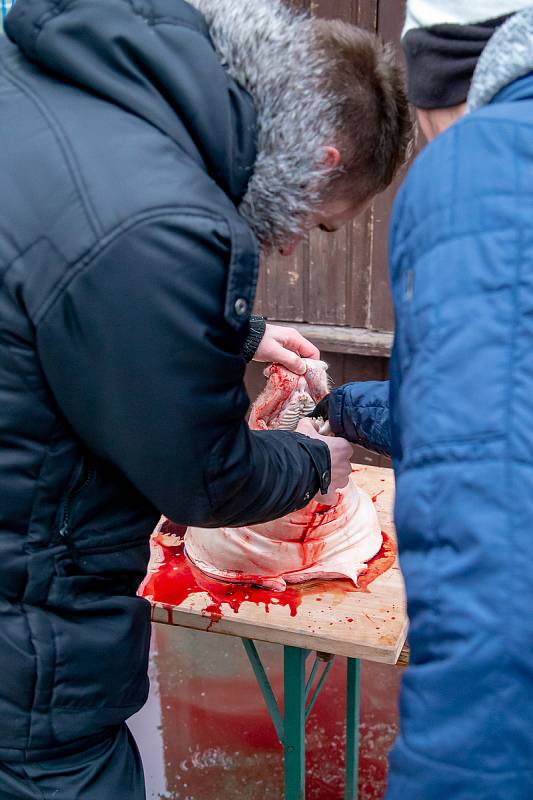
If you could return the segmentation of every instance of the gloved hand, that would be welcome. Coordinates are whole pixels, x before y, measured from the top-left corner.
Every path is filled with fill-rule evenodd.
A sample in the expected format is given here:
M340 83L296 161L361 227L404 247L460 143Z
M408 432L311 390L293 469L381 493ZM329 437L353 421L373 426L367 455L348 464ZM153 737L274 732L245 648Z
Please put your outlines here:
M337 492L346 487L350 479L351 469L352 445L344 439L338 437L322 435L316 428L314 423L309 419L301 419L297 427L297 432L321 441L329 448L331 463L331 480L327 494L318 493L314 499L325 505L335 505L337 501Z
M318 431L321 435L326 436L331 435L331 428L329 422L329 410L330 394L327 394L315 407L314 409L305 416L309 418L321 421Z

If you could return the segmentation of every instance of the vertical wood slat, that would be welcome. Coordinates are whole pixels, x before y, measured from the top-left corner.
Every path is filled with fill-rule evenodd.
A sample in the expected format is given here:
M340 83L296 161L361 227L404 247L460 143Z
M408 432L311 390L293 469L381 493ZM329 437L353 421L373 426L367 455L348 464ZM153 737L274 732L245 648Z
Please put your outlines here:
M395 197L405 174L403 170L388 190L376 198L374 206L375 217L370 307L368 326L375 330L392 330L394 323L389 281L388 262L388 234L390 218ZM405 14L405 4L383 0L379 3L378 16L378 32L385 41L393 42L397 48L399 62L403 62L403 58L400 45L400 40Z
M371 211L363 217L334 235L313 230L309 238L309 250L310 258L308 263L309 283L308 302L304 310L305 320L318 324L345 325L364 327L367 323L370 292L371 242L368 237ZM361 24L375 31L377 18L377 0L310 0L310 9L314 14L325 17L339 18L349 22Z
M289 259L274 255L264 264L258 293L257 310L272 319L287 321L301 321L323 324L365 327L370 323L370 303L372 279L372 258L373 248L372 233L374 216L372 210L337 234L328 234L316 231L311 234L307 247L303 246ZM378 15L378 0L293 0L292 5L299 8L307 7L312 13L326 17L340 18L376 30Z
M394 326L394 319L390 289L388 266L388 235L390 218L395 196L402 181L398 178L388 190L376 198L374 205L372 248L372 257L369 312L365 327L373 330L386 331L392 331Z
M379 0L354 0L354 6L356 9L356 16L355 23L364 28L373 32L377 31L378 9Z
M352 245L351 227L346 227L335 234L324 233L317 230L311 232L309 238L309 251L310 255L308 263L309 277L309 294L306 312L306 318L318 324L345 325L347 321L347 296L346 292L347 268L351 261Z
M266 310L262 313L270 319L285 321L304 321L307 292L308 272L308 250L307 245L303 243L292 256L285 257L275 253L261 264L264 275L264 284L263 301Z
M321 17L341 19L348 22L357 23L357 3L352 0L309 0L309 6L311 13Z
M258 293L257 310L272 319L330 325L339 325L388 331L394 327L388 280L387 246L389 218L399 179L393 187L376 199L371 209L351 225L336 234L328 234L316 231L311 234L308 242L289 259L274 255L263 267ZM388 0L292 0L292 5L298 8L306 8L317 15L344 19L371 30L377 30L385 40L398 42L403 20L405 3Z
M317 323L365 327L367 319L370 295L370 265L371 242L368 238L370 211L365 217L346 227L336 235L313 232L310 237L310 263L309 267L310 303L307 309L307 319ZM311 7L314 12L325 17L340 18L352 23L362 25L374 31L377 23L377 0L311 0Z
M346 324L352 327L364 328L368 326L370 307L370 290L372 275L373 236L374 214L373 205L369 210L352 222L352 255L346 266L346 301L347 305Z
M309 235L309 258L306 265L308 271L309 291L306 305L304 312L305 320L322 324L347 325L347 271L351 262L352 250L352 233L351 226L347 226L334 235L315 230ZM356 22L357 8L352 0L310 0L309 7L312 14L327 18L335 18L350 22Z

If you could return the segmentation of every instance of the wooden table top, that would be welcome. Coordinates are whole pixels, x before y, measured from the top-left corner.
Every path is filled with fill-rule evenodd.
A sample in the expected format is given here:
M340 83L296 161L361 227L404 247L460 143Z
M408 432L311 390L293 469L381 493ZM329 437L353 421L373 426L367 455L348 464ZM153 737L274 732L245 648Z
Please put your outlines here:
M392 664L397 662L406 640L407 626L404 586L398 562L392 511L394 488L393 472L388 469L356 465L352 477L374 500L384 535L384 544L379 554L370 562L368 572L360 576L358 590L347 580L315 582L298 587L288 587L285 592L279 593L216 581L206 577L184 556L182 543L176 538L163 535L153 536L153 555L150 570L139 592L151 601L153 621L161 623L293 646L339 655Z

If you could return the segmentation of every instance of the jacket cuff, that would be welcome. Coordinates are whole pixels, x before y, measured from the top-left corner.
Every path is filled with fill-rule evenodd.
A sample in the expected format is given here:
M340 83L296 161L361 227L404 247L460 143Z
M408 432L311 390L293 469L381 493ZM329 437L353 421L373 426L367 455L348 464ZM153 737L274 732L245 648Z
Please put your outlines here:
M330 394L329 405L329 420L331 431L337 436L341 436L345 439L345 434L343 424L344 391L342 387L338 389L333 389Z
M263 316L251 315L249 322L249 333L244 343L242 350L242 354L246 361L249 362L253 359L264 336L266 329L266 320Z
M309 502L320 490L321 495L327 494L331 481L331 460L329 448L321 441L296 433L295 435L298 439L299 444L307 451L315 467L317 479L315 484L308 491L304 499Z
M329 406L329 420L331 429L333 433L346 439L352 443L379 454L390 456L391 452L391 439L388 397L388 382L377 382L367 381L348 384L331 392Z

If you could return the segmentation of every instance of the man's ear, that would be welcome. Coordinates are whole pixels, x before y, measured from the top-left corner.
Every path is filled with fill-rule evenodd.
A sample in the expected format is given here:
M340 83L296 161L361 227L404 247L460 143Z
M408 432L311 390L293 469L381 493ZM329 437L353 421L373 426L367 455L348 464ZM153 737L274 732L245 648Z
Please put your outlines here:
M341 162L341 157L340 153L337 148L329 146L324 149L324 155L322 163L326 167L330 169L334 169L338 167Z

